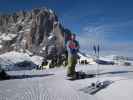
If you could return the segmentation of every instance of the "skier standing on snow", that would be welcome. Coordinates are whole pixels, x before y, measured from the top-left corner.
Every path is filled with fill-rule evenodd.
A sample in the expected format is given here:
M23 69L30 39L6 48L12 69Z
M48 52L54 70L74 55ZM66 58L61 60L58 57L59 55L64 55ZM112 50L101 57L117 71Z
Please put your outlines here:
M72 33L71 38L67 43L67 47L68 57L68 61L67 72L67 76L71 77L75 76L76 72L75 71L75 67L77 63L78 55L77 54L79 50L79 44L77 40L76 41L76 36L77 35L73 34Z

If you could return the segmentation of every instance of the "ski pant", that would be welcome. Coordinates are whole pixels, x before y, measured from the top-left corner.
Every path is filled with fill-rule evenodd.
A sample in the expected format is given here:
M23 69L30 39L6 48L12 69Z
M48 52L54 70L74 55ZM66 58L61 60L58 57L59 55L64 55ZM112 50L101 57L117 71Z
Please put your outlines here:
M68 62L67 71L67 75L71 75L75 74L75 67L77 62L77 58L75 57L69 57L68 55Z

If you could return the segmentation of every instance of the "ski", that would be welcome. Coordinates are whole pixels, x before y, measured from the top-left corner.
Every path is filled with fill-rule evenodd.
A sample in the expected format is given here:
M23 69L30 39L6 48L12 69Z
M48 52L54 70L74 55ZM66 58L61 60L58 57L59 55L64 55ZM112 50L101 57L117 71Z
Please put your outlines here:
M71 81L83 79L87 78L91 78L95 77L95 74L87 74L84 72L79 72L81 71L77 72L76 73L74 76L66 78L68 79L66 80L71 80Z
M103 81L105 82L93 83L89 86L86 87L82 89L79 90L82 91L85 93L89 93L90 95L94 95L95 94L99 91L105 88L113 82L107 81Z

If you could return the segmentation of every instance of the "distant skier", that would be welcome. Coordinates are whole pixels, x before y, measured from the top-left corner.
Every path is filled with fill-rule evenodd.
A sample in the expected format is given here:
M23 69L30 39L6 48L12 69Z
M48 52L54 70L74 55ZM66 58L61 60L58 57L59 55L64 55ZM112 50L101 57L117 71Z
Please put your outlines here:
M66 46L67 46L68 57L68 61L67 72L67 76L73 77L74 75L75 77L76 72L75 71L75 67L77 63L78 55L77 54L79 50L79 44L77 40L76 41L76 36L77 35L73 34L71 35L71 39L68 41Z

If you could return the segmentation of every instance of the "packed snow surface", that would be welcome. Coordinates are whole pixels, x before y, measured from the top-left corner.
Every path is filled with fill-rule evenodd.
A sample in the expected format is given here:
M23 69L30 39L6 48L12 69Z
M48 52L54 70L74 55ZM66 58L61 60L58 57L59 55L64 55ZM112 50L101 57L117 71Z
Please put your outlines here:
M20 76L13 79L2 81L0 81L0 100L113 100L132 100L133 98L133 94L132 96L133 90L133 66L111 66L113 65L107 66L103 66L101 65L99 71L100 69L100 74L99 78L93 77L95 78L88 78L79 80L71 81L67 80L66 73L66 69L62 67L63 68L58 68L42 70L21 71L12 71L6 72L10 75L13 75ZM96 82L98 78L99 81L111 81L112 83L108 86L102 90L93 95L87 94L89 93L84 93L81 89L86 87L90 85L92 82ZM97 66L95 65L77 65L76 69L77 71L81 70L85 72L86 73L96 73Z

